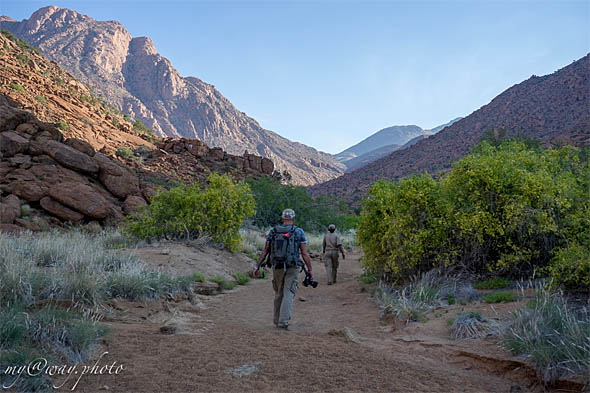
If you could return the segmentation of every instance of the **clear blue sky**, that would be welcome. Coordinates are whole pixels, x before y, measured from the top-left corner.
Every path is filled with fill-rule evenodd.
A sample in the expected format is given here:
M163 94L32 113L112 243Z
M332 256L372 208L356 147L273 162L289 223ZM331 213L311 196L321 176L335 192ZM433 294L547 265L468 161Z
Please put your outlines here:
M99 20L119 20L133 36L149 36L153 40L159 53L168 58L183 76L195 76L215 85L235 106L260 122L263 126L289 138L331 153L337 153L382 128L393 125L416 124L424 128L431 128L459 116L466 116L509 87L531 76L551 73L590 52L590 1L299 1L233 2L122 0L52 1L0 0L0 13L18 20L28 18L37 8L53 4L63 8L71 8Z

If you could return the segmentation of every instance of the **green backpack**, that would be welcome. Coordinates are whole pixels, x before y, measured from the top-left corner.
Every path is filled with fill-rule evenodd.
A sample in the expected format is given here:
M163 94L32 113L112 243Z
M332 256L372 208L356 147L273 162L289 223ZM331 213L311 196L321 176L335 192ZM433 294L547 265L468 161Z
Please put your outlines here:
M299 262L296 252L296 236L295 231L296 227L293 225L278 225L270 232L270 256L269 260L273 267L279 264L283 264L286 267L297 266Z

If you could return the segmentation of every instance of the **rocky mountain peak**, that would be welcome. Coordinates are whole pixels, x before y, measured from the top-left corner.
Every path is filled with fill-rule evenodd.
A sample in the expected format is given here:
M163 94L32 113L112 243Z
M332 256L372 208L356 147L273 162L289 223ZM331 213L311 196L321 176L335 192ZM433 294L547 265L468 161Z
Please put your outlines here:
M136 37L131 40L129 47L129 54L132 55L139 56L156 55L157 53L155 46L152 40L148 37Z
M151 39L144 37L132 38L124 26L115 21L97 21L76 11L50 6L36 11L30 19L17 22L6 19L0 20L0 27L39 48L44 55L56 62L82 82L95 87L95 92L104 96L108 102L131 117L140 120L161 136L194 138L205 141L208 145L221 148L232 154L241 155L244 150L256 152L272 160L279 171L289 170L295 184L308 185L328 180L344 172L345 167L330 155L291 141L261 127L256 121L237 109L213 86L193 77L183 78L167 59L158 54Z
M69 9L62 9L56 6L48 6L40 9L33 13L24 26L23 30L30 34L34 34L41 30L47 30L50 28L60 28L77 22L90 21L92 19L85 15Z

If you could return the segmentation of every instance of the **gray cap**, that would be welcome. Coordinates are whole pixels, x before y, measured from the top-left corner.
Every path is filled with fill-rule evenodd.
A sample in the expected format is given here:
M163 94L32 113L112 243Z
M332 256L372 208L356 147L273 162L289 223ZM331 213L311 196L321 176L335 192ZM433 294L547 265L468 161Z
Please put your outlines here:
M328 227L328 230L333 231L337 228L335 226L334 224L330 224Z
M295 215L295 214L294 210L290 209L284 209L282 213L282 218L285 219L290 220L294 219Z

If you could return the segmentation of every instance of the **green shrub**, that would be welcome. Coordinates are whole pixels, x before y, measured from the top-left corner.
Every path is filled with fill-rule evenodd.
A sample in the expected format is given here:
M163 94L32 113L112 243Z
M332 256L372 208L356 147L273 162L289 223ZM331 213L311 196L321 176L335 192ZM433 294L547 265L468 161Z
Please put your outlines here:
M473 283L474 288L482 290L496 289L508 287L511 283L511 281L501 277L497 277L486 280Z
M223 290L229 290L234 289L236 284L233 282L231 281L227 281L225 280L221 283L220 288Z
M112 117L112 118L111 122L113 126L117 127L120 121L119 118L115 117Z
M68 130L69 126L68 125L65 121L59 121L55 123L55 126L60 130L64 131Z
M205 276L201 273L196 272L191 275L191 279L195 282L199 282L203 283L206 281Z
M35 98L38 102L43 103L47 103L47 101L45 97L41 95L37 95L36 97L35 95Z
M152 151L146 146L144 146L142 145L137 148L135 152L136 155L145 156L149 157L150 156Z
M124 159L129 159L134 157L134 153L133 152L130 148L125 147L121 147L117 149L116 155Z
M375 274L365 271L363 274L357 277L358 280L366 284L373 284L377 282L378 280L378 276Z
M24 92L24 88L20 84L14 83L13 82L10 86L12 89L18 92Z
M144 134L150 131L142 122L141 120L137 120L133 122L133 130L141 134Z
M220 285L225 281L223 277L217 276L212 276L214 277L210 277L206 280L219 284Z
M450 305L452 305L456 303L456 298L454 296L450 295L447 298L447 303Z
M514 292L510 291L497 291L483 296L482 295L482 299L487 303L512 302L516 300L516 295Z
M581 289L587 291L590 286L590 248L582 246L581 244L572 244L571 246L557 250L557 251L549 266L545 270L555 285L562 285L568 289Z
M551 294L541 288L536 294L534 304L531 308L520 310L514 313L510 320L503 337L506 347L514 354L523 354L535 364L538 378L546 384L550 384L562 376L580 376L587 379L590 365L590 313L586 312L576 313L569 307L561 294L557 293Z
M131 120L130 116L127 114L123 114L123 119L128 122Z
M590 169L587 149L580 151L570 147L545 149L530 141L509 140L499 143L483 142L470 154L457 162L449 172L436 181L427 175L415 176L395 182L381 180L374 184L363 202L358 237L365 255L363 264L372 271L388 273L394 281L405 281L415 274L435 268L459 268L482 275L492 274L505 278L527 278L537 270L553 276L555 282L571 287L587 287L588 252L590 241Z
M237 251L241 241L239 229L246 217L254 214L254 200L251 194L248 185L242 182L235 183L231 177L211 174L208 179L208 185L205 190L201 190L201 184L196 183L186 187L177 187L165 192L159 192L152 200L148 207L140 212L129 217L127 223L127 230L132 234L141 238L156 238L160 237L179 238L194 237L205 234L210 236L213 241L222 243L233 252Z
M265 228L278 224L283 210L287 208L293 209L296 213L296 225L307 231L325 232L328 225L333 224L341 231L347 231L356 227L358 223L358 217L350 215L345 202L324 196L320 196L314 199L308 193L305 187L299 186L285 185L272 178L264 177L259 179L248 179L247 181L253 193L257 208L256 212L250 219L252 224L260 228Z
M250 277L247 275L243 273L238 272L234 274L234 277L238 285L245 285L250 281Z
M17 60L22 64L20 65L27 65L30 59L26 55L22 54L18 54L17 56Z
M391 273L394 279L406 279L418 273L427 271L445 262L445 240L448 228L444 219L446 206L442 201L440 184L430 176L426 174L421 176L413 176L396 183L381 180L376 182L370 190L368 199L364 199L358 234L365 256L362 263L371 270Z

